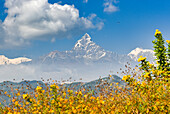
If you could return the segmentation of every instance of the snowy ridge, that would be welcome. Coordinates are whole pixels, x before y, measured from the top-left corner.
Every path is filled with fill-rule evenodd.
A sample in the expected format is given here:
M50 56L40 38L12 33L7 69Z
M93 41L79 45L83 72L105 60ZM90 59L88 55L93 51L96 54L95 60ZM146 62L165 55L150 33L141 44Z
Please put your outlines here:
M107 55L108 52L107 52L102 48L94 43L91 39L90 35L86 33L82 38L78 40L72 50L68 51L62 51L64 52L56 51L50 52L47 56L46 55L42 61L44 63L53 63L58 61L69 62L78 61L76 62L80 61L78 62L86 61L84 62L90 61L94 61L99 60L103 58Z
M0 65L4 65L15 64L16 65L21 63L26 62L32 61L32 59L27 59L29 58L22 57L11 59L8 58L3 55L0 55Z
M147 52L154 53L154 51L149 49L147 49L137 48L133 50L127 55L133 55L137 56L139 54L143 52L143 53Z
M153 61L154 59L154 51L150 49L147 49L137 48L133 50L127 55L130 57L134 60L137 61L140 56L147 57L148 60Z
M79 54L75 57L79 58L83 58L88 59L98 60L102 58L106 55L106 51L102 48L94 43L91 39L90 35L86 33L80 40L78 40L73 49L73 51L77 53L82 53L80 54Z
M91 41L91 37L89 36L90 35L86 33L80 40L78 40L73 49L74 50L80 50L84 48L86 50L87 49L88 45L95 45L95 43Z

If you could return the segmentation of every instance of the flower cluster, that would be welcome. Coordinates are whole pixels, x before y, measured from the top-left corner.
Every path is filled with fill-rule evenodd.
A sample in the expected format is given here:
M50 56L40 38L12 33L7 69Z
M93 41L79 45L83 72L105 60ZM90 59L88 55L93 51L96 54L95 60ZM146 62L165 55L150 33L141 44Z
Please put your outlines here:
M161 34L161 32L157 29L156 28L155 36Z
M138 62L146 60L146 57L140 57L138 60Z

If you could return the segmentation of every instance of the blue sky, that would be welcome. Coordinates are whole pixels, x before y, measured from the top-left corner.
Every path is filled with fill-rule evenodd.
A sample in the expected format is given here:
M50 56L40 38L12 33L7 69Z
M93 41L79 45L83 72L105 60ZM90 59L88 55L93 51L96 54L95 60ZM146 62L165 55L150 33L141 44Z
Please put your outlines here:
M126 54L137 47L152 49L152 40L154 40L154 33L157 28L162 32L165 39L170 39L170 0L61 0L33 0L35 2L31 2L32 0L0 0L0 54L4 55L10 58L22 56L33 58L41 56L47 54L52 51L56 50L63 51L67 50L71 50L74 45L78 39L87 32L92 38L92 40L105 49L122 54Z

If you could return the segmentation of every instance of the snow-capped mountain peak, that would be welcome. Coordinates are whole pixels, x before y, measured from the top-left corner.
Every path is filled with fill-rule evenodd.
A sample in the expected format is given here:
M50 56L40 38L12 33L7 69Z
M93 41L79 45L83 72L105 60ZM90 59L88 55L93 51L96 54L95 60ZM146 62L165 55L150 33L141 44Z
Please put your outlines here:
M127 55L129 56L136 61L137 61L140 56L147 57L148 60L153 60L154 58L154 51L150 49L147 49L137 48L133 50Z
M84 33L86 34L81 38L84 39L85 39L90 41L91 39L90 35L88 33Z
M20 64L20 63L32 61L32 59L27 59L29 58L22 57L11 59L8 58L3 55L0 55L0 65L4 65L13 64L17 65L15 64Z
M94 45L96 44L92 41L91 40L91 36L90 38L89 34L86 33L80 40L78 40L73 49L74 50L83 50L81 49L86 50L89 45Z
M77 53L76 54L76 58L83 58L88 59L97 60L104 57L106 54L105 50L98 45L94 43L91 39L90 35L86 33L80 40L78 40L73 49L73 52Z
M133 50L127 55L133 55L137 56L139 53L144 52L149 52L153 53L153 50L147 49L137 48Z
M75 45L72 49L73 50L68 51L64 51L62 52L58 51L54 51L50 53L46 56L44 57L43 62L44 63L46 63L51 62L51 63L64 60L67 61L81 61L82 63L82 59L84 61L91 61L95 60L94 61L104 58L106 55L107 57L108 52L106 51L98 45L93 42L89 34L86 33L86 35L85 33L83 37L82 35L82 38L77 41Z

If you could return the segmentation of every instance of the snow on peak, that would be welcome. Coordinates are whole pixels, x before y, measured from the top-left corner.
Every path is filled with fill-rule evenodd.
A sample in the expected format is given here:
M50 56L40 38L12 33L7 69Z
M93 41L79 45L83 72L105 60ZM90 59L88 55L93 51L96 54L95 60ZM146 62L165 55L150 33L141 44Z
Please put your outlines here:
M106 56L106 54L105 50L98 45L97 45L92 41L91 40L91 36L90 38L89 34L86 33L80 40L78 40L73 49L73 51L75 51L78 55L75 57L80 58L93 59L97 60L102 58Z
M26 62L32 61L32 59L27 59L29 58L22 57L11 59L9 59L3 55L0 55L0 65L4 65L15 64L16 65L21 63Z
M148 52L154 53L153 50L147 49L137 48L133 50L127 55L133 55L137 56L139 54L143 52L143 53Z
M84 33L86 34L82 37L82 39L91 40L91 38L89 34L88 33Z
M90 38L89 34L85 33L85 35L79 40L78 40L73 49L76 50L80 50L85 49L86 50L88 45L91 44L91 45L95 45L95 43L91 41L91 36Z
M154 51L150 49L147 49L137 48L133 50L127 55L129 56L136 61L137 61L137 60L140 56L147 57L147 59L152 60L154 59Z

